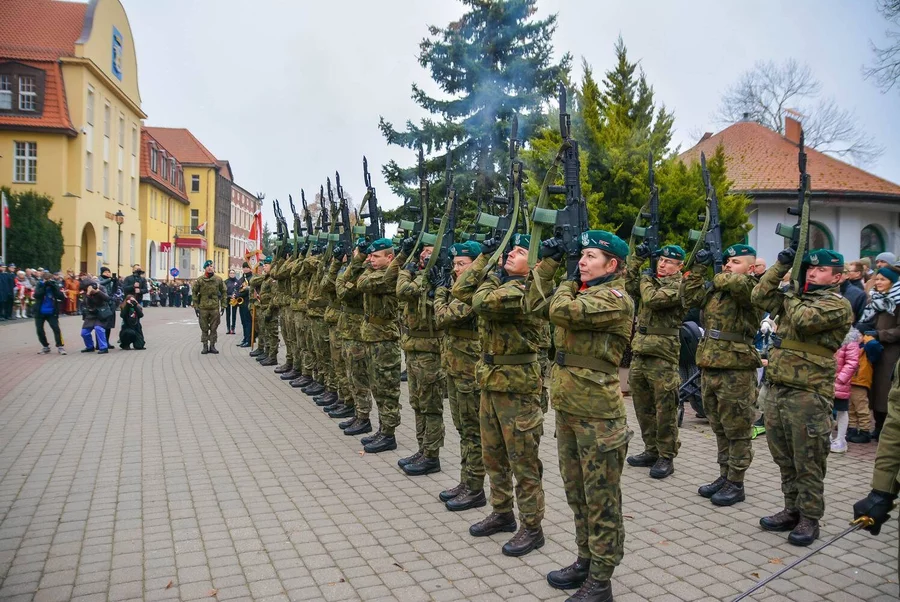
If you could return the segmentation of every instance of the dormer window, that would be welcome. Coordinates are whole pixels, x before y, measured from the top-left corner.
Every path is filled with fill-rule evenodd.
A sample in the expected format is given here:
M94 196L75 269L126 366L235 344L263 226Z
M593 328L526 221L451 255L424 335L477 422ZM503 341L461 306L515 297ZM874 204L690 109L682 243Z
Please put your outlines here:
M12 109L12 99L13 95L12 90L12 75L0 74L0 110L8 110Z
M41 115L43 108L43 98L45 78L45 74L42 70L15 62L0 63L0 112L9 113L19 113L29 115Z

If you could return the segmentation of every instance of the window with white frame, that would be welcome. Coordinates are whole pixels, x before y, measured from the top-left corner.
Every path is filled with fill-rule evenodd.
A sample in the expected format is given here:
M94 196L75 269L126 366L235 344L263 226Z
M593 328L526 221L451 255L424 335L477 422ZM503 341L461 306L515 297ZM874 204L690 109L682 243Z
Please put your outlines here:
M5 110L12 110L12 75L0 74L0 109Z
M85 154L85 188L90 191L94 190L93 189L93 165L94 161L93 158L93 154L88 150Z
M151 190L150 195L150 218L156 218L156 192L153 190Z
M119 169L117 173L117 199L120 204L124 204L124 173L122 169Z
M94 121L94 117L95 97L94 89L89 85L87 90L86 113L86 121L89 125L93 125Z
M174 158L170 158L170 180L173 184L173 186L176 182L176 163Z
M199 192L200 190L200 180L199 175L192 175L191 190L191 192Z
M129 264L134 265L136 261L135 256L135 243L136 241L135 234L130 234L130 257Z
M36 142L22 142L16 141L14 144L14 181L21 183L36 183L37 154L37 146Z
M131 154L136 157L137 153L139 140L138 133L138 129L136 125L132 123L132 129Z
M111 108L109 103L106 103L104 107L104 136L108 138L111 134Z
M155 148L151 148L150 153L150 163L151 171L155 173L159 172L158 171L157 160L157 151Z
M131 182L131 208L134 209L137 207L138 187L137 180L132 171Z
M118 145L120 148L124 148L125 136L125 122L124 115L120 114L119 118L118 141Z
M102 175L103 183L103 196L108 198L110 194L109 191L109 165L108 161L103 161L103 171Z
M18 103L20 111L35 111L37 108L37 94L35 78L28 76L19 76L19 98Z

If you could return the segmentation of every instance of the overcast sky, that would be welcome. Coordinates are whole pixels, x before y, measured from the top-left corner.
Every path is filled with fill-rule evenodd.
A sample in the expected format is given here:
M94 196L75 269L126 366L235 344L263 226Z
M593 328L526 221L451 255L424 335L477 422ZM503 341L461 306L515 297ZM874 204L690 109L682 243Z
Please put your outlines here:
M417 64L418 45L431 23L442 27L462 14L464 6L456 0L334 0L327 2L260 0L122 0L130 19L136 45L142 102L149 126L188 127L218 158L230 160L237 182L251 192L266 192L265 218L272 223L272 198L287 201L288 192L297 200L302 186L310 199L325 179L339 169L345 190L358 200L364 194L360 160L365 153L383 206L398 204L383 181L380 166L392 158L406 165L414 160L412 151L387 146L377 127L379 115L398 125L423 115L409 96L413 80L436 92L426 71ZM685 149L695 144L694 133L722 129L712 117L724 90L757 61L793 58L808 65L842 107L850 109L887 152L868 170L900 184L900 89L885 95L861 75L861 67L872 59L868 40L883 41L887 24L875 8L875 0L756 0L752 2L617 0L539 0L539 14L559 13L558 28L554 41L557 56L567 51L574 55L578 80L582 56L592 65L598 78L613 65L613 42L621 32L632 60L639 60L657 96L676 116L675 142Z

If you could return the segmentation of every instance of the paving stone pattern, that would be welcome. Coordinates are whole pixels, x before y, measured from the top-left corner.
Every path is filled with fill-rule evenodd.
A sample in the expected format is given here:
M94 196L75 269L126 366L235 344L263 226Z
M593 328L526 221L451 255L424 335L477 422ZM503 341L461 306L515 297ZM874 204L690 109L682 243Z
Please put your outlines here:
M220 356L200 356L199 331L190 309L149 308L145 324L149 349L142 352L116 350L105 356L80 354L79 319L62 318L69 356L39 356L32 324L26 320L0 329L0 581L0 600L329 600L517 600L563 600L566 595L547 586L545 574L574 560L573 523L559 476L552 410L547 416L541 449L546 494L545 547L520 559L508 558L499 553L507 534L481 540L470 537L466 529L487 511L447 512L435 496L458 476L458 439L448 414L442 473L416 478L404 476L395 461L413 449L412 414L404 394L398 451L364 456L357 439L348 437L301 392L293 390L235 346L237 337L220 334ZM786 543L786 536L760 531L757 518L782 508L778 474L762 438L754 443L756 457L747 477L748 502L719 510L695 494L697 486L716 476L714 441L707 425L688 412L675 474L662 482L649 479L646 469L626 468L623 485L627 533L626 556L613 581L617 602L727 600L804 552ZM878 538L855 532L754 596L754 600L828 601L895 600L897 595L897 525L893 520ZM829 459L823 539L843 531L852 515L851 504L868 491L874 451L872 444ZM637 434L630 452L641 451Z

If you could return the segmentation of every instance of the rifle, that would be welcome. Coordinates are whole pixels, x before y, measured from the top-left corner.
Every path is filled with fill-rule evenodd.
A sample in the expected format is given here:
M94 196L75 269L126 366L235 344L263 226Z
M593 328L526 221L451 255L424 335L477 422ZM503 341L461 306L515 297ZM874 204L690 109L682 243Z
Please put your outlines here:
M292 197L289 193L289 201L294 220L293 223L293 258L297 258L299 251L299 240L301 227L301 223L299 217L292 199Z
M285 221L280 206L279 202L276 198L273 205L276 218L276 237L278 242L277 244L275 253L276 257L280 257L284 251L285 241L287 234L286 222Z
M357 225L353 227L353 234L357 236L364 236L367 241L371 242L384 236L384 226L378 206L375 188L372 185L371 176L368 170L367 160L364 155L363 160L364 181L366 188L366 193L361 202L361 207L366 206L366 213L360 213L357 221ZM368 225L359 225L359 219L369 219Z
M312 218L308 208L307 202L305 198L305 191L301 188L301 199L304 215L306 235L304 241L308 244L312 244L313 228Z
M326 242L326 246L324 256L324 260L320 266L320 270L330 261L333 249L334 242L339 239L338 235L334 233L337 226L337 209L331 184L330 178L326 179L329 206L327 211L323 207L323 233L320 233L319 239Z
M341 185L339 173L336 170L336 185L339 202L339 209L341 232L339 239L346 253L350 253L353 246L353 241L350 222L349 206Z
M567 111L565 86L561 84L559 96L560 110L560 131L563 141L553 165L545 178L539 199L532 218L534 225L529 251L528 261L531 269L537 264L542 232L545 225L552 226L554 237L560 240L566 256L567 277L572 277L577 270L581 251L580 237L589 227L586 202L582 194L580 182L580 164L578 142L571 138L571 118ZM565 195L565 207L560 210L548 209L550 195ZM560 164L563 168L564 186L551 185L551 181L555 180Z
M806 170L807 156L805 150L805 136L801 128L799 146L798 165L800 173L798 191L798 205L796 209L788 208L788 214L798 216L798 223L793 226L785 225L778 223L776 227L777 234L791 241L790 245L796 252L791 271L791 279L795 291L800 291L802 257L806 253L808 246L810 212L809 201L811 194L811 180Z
M442 218L433 220L439 227L436 239L433 244L435 248L430 257L424 269L426 279L429 279L429 272L435 264L447 270L450 247L454 244L458 199L458 195L452 181L452 151L448 149L446 160L445 178L447 189L445 200L445 210ZM435 284L429 280L430 284Z
M649 249L652 269L655 275L656 270L657 256L660 242L659 237L659 196L658 189L655 183L655 178L652 153L648 153L648 173L650 192L649 202L641 208L632 230L632 237L629 243L632 252L635 252L634 237L642 238L641 246ZM643 225L644 220L648 220L648 225Z
M407 236L416 236L415 244L409 257L414 257L420 246L423 240L423 236L426 232L428 227L428 201L430 193L430 185L425 175L425 171L423 149L419 146L418 166L419 188L420 206L418 207L411 205L407 202L404 203L404 208L410 213L418 216L418 221L400 220L400 227L405 231Z
M707 165L705 154L701 152L701 167L703 180L706 192L706 204L705 213L699 216L699 220L703 222L703 226L700 232L693 230L689 231L689 240L696 241L694 249L685 263L685 270L690 270L695 260L697 252L701 245L711 254L714 273L717 274L721 272L724 264L724 260L717 194L711 182L710 174Z

